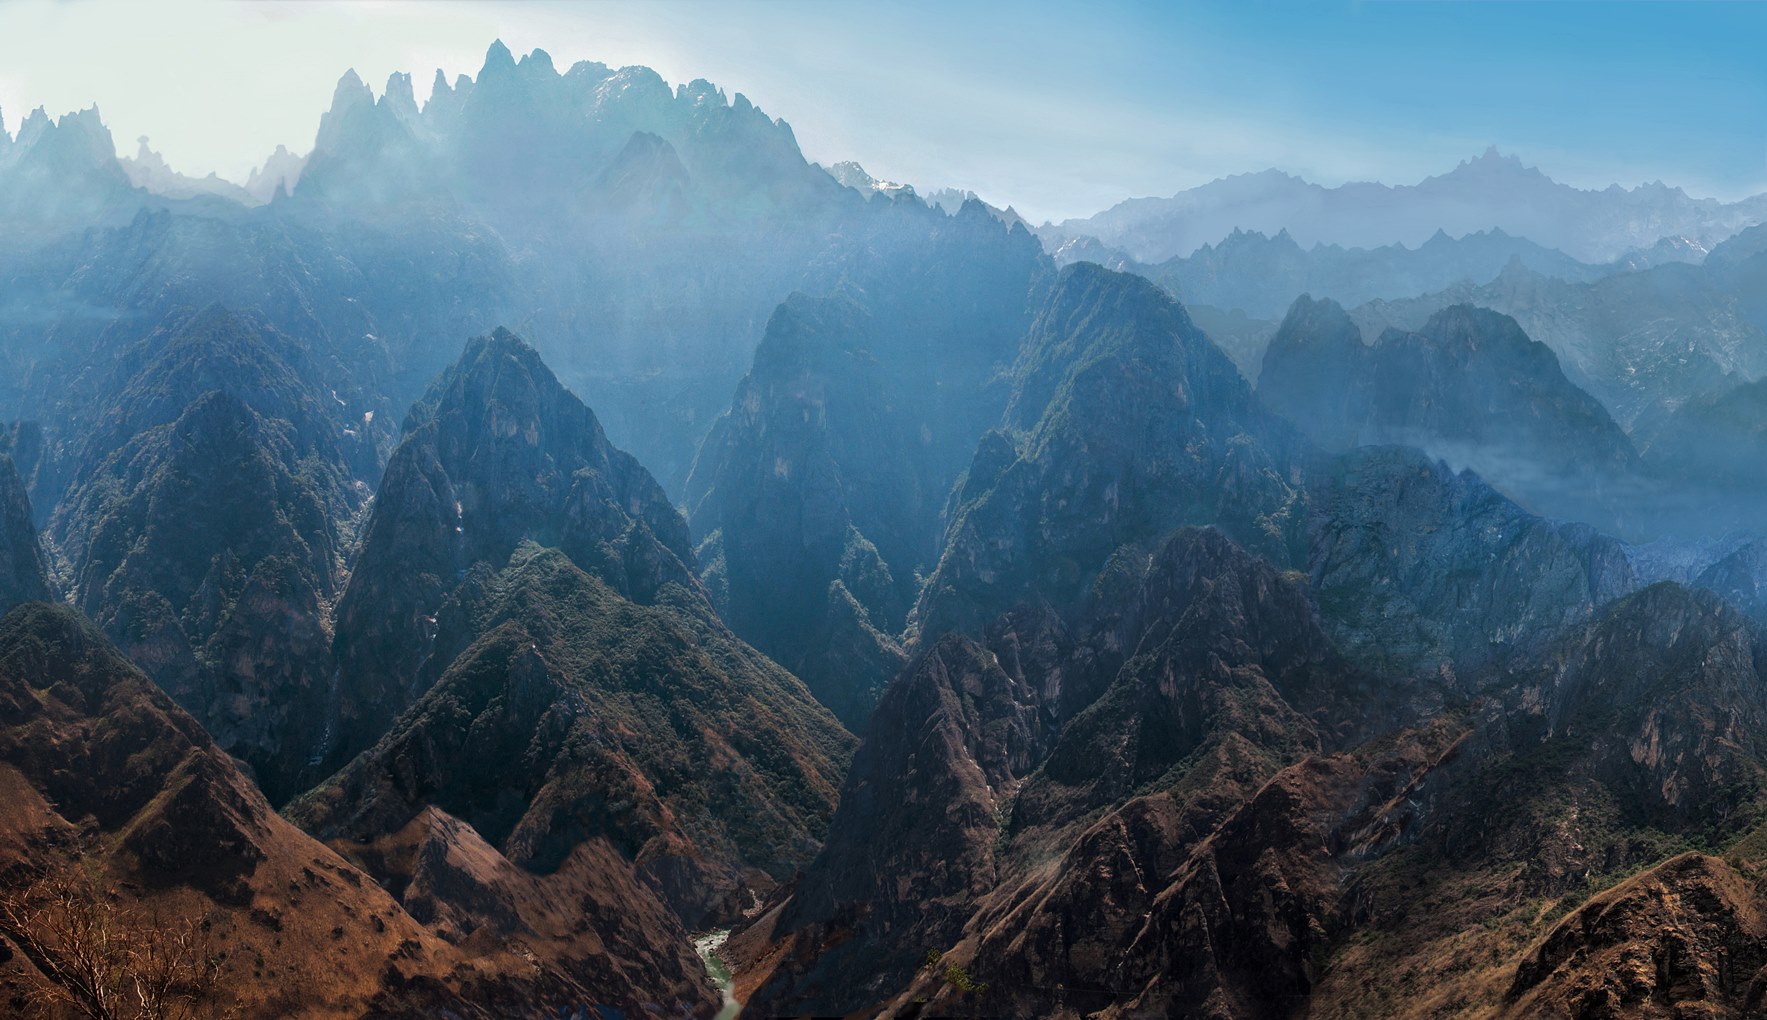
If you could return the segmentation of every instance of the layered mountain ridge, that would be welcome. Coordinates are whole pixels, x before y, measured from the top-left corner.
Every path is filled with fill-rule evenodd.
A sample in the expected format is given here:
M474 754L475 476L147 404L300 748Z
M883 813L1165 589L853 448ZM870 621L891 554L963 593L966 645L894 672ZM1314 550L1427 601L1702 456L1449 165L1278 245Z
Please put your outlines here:
M177 175L148 146L122 161L94 110L0 139L0 614L0 1012L53 1017L70 912L125 933L109 966L140 999L143 960L186 959L169 989L196 1013L313 1017L598 1015L1748 1017L1763 1004L1767 862L1767 557L1756 514L1764 234L1756 204L1705 202L1664 187L1576 192L1495 153L1413 188L1318 188L1263 174L1101 214L1096 235L1042 231L957 189L917 194L846 164L809 164L787 125L708 83L513 52L495 43L476 76L439 77L424 105L403 72L378 92L345 74L306 159L280 149L243 195Z
M1611 532L1622 532L1627 503L1635 502L1641 480L1639 458L1629 439L1598 402L1568 381L1548 347L1529 338L1511 318L1462 304L1439 311L1412 333L1389 329L1369 343L1339 305L1302 296L1290 310L1265 353L1257 392L1266 404L1299 425L1313 441L1331 451L1385 444L1410 445L1477 473L1542 514L1596 523Z
M1456 705L1554 647L1636 583L1619 543L1530 516L1480 482L1407 450L1373 447L1335 458L1314 451L1258 405L1248 385L1170 299L1146 281L1081 264L1062 270L1021 357L1012 401L958 489L939 571L929 577L909 640L916 659L882 698L847 783L828 846L800 880L730 943L752 1015L981 1011L1057 1016L1152 1009L1226 1016L1285 1015L1281 1004L1310 993L1331 931L1354 921L1333 902L1345 827L1374 826L1358 853L1374 858L1412 840L1407 790L1420 773L1448 762L1467 732ZM1191 454L1168 469L1155 455L1114 458L1108 436L1164 436L1171 429L1226 429L1149 447ZM1269 914L1246 918L1266 873L1244 869L1269 852L1293 892ZM1235 484L1230 505L1175 501L1168 492L1219 492L1224 469ZM1234 948L1198 955L1199 938ZM1149 910L1165 920L1134 938ZM1052 570L1016 570L1019 556ZM1183 481L1200 463L1206 482Z
M1447 172L1408 186L1355 181L1327 188L1273 169L1223 178L1167 198L1130 199L1090 218L1043 225L1038 232L1052 244L1087 235L1149 264L1189 254L1239 228L1273 235L1285 229L1304 246L1319 243L1368 248L1392 244L1421 245L1439 229L1456 236L1496 227L1588 262L1607 262L1671 236L1686 237L1707 248L1760 221L1764 214L1762 196L1731 203L1696 198L1659 182L1589 191L1563 185L1493 147Z
M1303 293L1353 306L1377 299L1415 295L1445 289L1461 281L1486 282L1514 262L1544 276L1575 282L1588 282L1616 272L1648 268L1649 258L1643 254L1623 263L1591 265L1497 228L1452 237L1440 229L1413 249L1400 244L1364 248L1318 243L1304 250L1285 229L1270 235L1238 229L1186 255L1147 265L1085 237L1066 242L1053 252L1058 261L1092 261L1144 275L1163 286L1188 305L1204 305L1264 319L1280 318L1295 298ZM1685 261L1698 261L1706 252L1685 250Z
M413 1015L438 1009L485 1018L511 1008L573 1009L595 1001L641 1010L658 999L687 1009L711 1000L697 962L679 946L646 959L642 981L607 976L628 946L593 947L586 967L535 966L533 954L515 941L482 939L468 950L405 910L380 886L275 813L253 783L195 722L72 608L46 603L34 532L15 505L4 536L9 611L0 622L0 782L7 789L0 825L6 875L0 935L10 945L0 964L0 994L25 1016L58 1002L85 1011L121 1010L137 994L148 1008L273 1012L300 1016ZM14 505L23 492L7 463Z

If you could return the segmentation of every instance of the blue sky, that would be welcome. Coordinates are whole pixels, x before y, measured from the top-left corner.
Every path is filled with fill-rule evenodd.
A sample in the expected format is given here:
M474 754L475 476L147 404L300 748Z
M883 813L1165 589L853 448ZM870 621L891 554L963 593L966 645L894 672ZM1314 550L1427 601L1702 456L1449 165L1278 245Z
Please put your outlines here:
M1767 189L1767 4L1449 3L965 3L762 0L755 2L483 2L119 3L0 0L0 106L11 129L31 106L61 111L98 103L126 153L143 133L180 169L241 177L279 142L304 152L338 75L352 66L376 87L393 70L413 70L422 90L436 67L472 74L494 36L520 52L540 45L562 66L577 59L649 64L675 82L703 76L789 120L811 159L857 159L876 175L924 186L964 186L1037 219L1087 214L1129 196L1170 193L1226 174L1275 166L1328 184L1356 178L1411 183L1495 144L1560 179L1588 187L1659 179L1726 199Z

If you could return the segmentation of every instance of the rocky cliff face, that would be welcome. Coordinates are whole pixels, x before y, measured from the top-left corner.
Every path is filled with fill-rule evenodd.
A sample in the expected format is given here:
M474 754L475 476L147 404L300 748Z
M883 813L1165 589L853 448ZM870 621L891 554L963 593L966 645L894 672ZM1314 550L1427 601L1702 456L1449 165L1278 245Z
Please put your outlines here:
M967 637L922 632L917 661L886 693L847 783L832 839L801 879L729 943L751 1014L880 1010L887 1014L1292 1016L1305 1006L1394 1012L1410 974L1436 973L1470 941L1483 956L1427 1000L1447 1010L1499 1005L1547 900L1630 873L1679 840L1738 840L1756 823L1759 750L1748 741L1760 696L1751 629L1716 599L1671 587L1641 592L1622 545L1589 529L1535 518L1476 477L1403 447L1365 447L1337 457L1311 452L1263 414L1219 353L1199 335L1184 361L1186 333L1161 296L1092 266L1068 269L1051 300L1076 326L1042 335L1091 338L1027 348L1001 431L986 436L954 498L947 550L916 611ZM1158 455L1112 457L1143 432L1203 460L1226 423L1243 422L1218 443L1241 463L1288 466L1234 475L1236 525L1258 508L1279 527L1238 529L1262 545L1240 547L1221 531L1161 531L1197 500L1220 494L1219 473L1146 475ZM1426 923L1408 896L1420 877L1432 917ZM1404 958L1407 970L1383 971L1374 948ZM1036 466L1017 500L1007 480ZM1105 466L1115 491L1092 491ZM1586 812L1567 824L1564 803Z
M898 407L897 382L878 360L872 318L855 302L793 298L776 311L730 413L712 427L688 486L695 530L710 537L701 552L711 567L707 579L733 628L774 657L803 674L814 692L850 725L861 725L882 687L903 663L896 642L914 593L914 569L930 557L926 546L941 494L909 409ZM859 648L853 659L833 660L835 648Z
M1040 1013L1096 982L1125 919L1153 908L1153 877L1168 874L1190 851L1186 843L1223 824L1285 764L1352 741L1380 725L1366 714L1379 686L1338 657L1319 625L1303 583L1249 557L1217 531L1185 530L1119 578L1080 630L1069 637L1048 616L1003 618L981 643L952 636L931 647L885 697L848 781L831 841L784 902L732 942L755 988L747 1001L756 1013L841 1012L892 999L907 988L941 1008L962 1008L974 982L1005 990L987 1008ZM965 945L986 930L1003 941L985 953L965 948L928 970L929 955Z
M550 875L587 846L614 862L634 892L666 902L688 925L712 924L747 903L745 889L767 890L812 855L827 831L836 778L850 751L850 739L794 678L732 637L703 606L672 596L652 607L630 602L559 552L527 544L500 570L478 564L439 615L439 628L473 639L383 738L292 809L303 825L329 839L371 841L398 833L432 805L467 824L502 857L534 874ZM403 885L397 861L373 870L391 887Z
M1767 615L1767 540L1746 541L1701 569L1693 581L1696 585L1716 593L1759 622Z
M1767 917L1757 880L1712 857L1688 852L1608 890L1564 920L1521 962L1509 992L1510 1012L1519 1016L1610 1018L1645 1016L1698 1015L1713 1017L1746 1017L1767 1008Z
M1667 830L1701 833L1710 845L1720 845L1758 815L1767 755L1767 684L1762 683L1767 647L1745 617L1710 593L1663 582L1618 601L1566 642L1567 655L1537 680L1545 740L1574 743L1603 781L1619 793L1636 819Z
M1622 544L1587 527L1549 522L1527 513L1468 471L1459 473L1409 448L1367 447L1323 463L1311 477L1308 570L1327 625L1346 651L1385 671L1472 669L1539 643L1587 618L1597 607L1637 586L1637 581Z
M180 938L179 918L188 920L215 968L213 985L198 1008L303 1017L397 1016L442 1010L473 1017L572 1009L597 1001L636 1011L655 1001L708 1010L712 995L691 952L644 959L643 981L629 967L624 945L597 946L599 966L566 973L526 951L532 932L505 931L462 946L424 926L370 879L280 818L201 728L69 608L30 604L13 610L0 623L0 778L8 792L0 809L0 846L9 862L4 885L33 909L48 909L28 887L32 873L71 867L101 900L102 923L143 952L157 939ZM0 966L0 995L23 1016L41 1015L35 994L55 966L34 941L60 952L73 947L37 928L35 941L14 930L0 930L9 951ZM152 947L170 953L170 941Z
M368 494L351 469L371 470L378 458L367 422L341 423L313 385L294 343L217 307L169 325L130 350L102 390L112 394L82 445L71 455L73 479L48 528L70 565L74 599L128 654L256 771L273 797L284 798L299 789L323 727L331 673L327 614L341 587L351 519Z
M978 634L987 621L1020 605L1047 605L1068 614L1087 604L1118 558L1142 556L1171 529L1189 523L1215 523L1249 549L1310 575L1327 623L1349 652L1383 651L1387 667L1434 671L1453 658L1475 667L1493 652L1576 621L1635 583L1618 544L1585 528L1550 523L1530 515L1470 473L1456 474L1424 455L1396 448L1365 448L1337 457L1323 456L1262 408L1227 360L1164 295L1138 279L1079 263L1064 271L1020 363L1003 430L986 435L951 498L945 550L922 591L910 632L928 639L952 629ZM1315 304L1298 321L1335 335L1340 346L1355 342L1354 327Z
M557 382L530 347L506 331L477 339L415 409L382 486L338 621L339 694L335 754L348 766L292 808L304 826L343 847L422 845L426 825L470 833L501 870L539 876L540 900L579 900L613 921L628 894L692 926L724 919L812 856L823 837L851 739L799 681L729 633L696 578L684 522L646 471L606 441L593 414ZM394 891L416 881L410 853L388 849L363 865ZM445 888L424 893L450 910L470 913L489 894Z
M976 201L951 216L902 210L913 226L931 231L926 250L906 261L892 254L902 239L885 235L858 258L824 267L831 298L792 297L775 311L730 410L714 423L700 450L687 486L688 509L719 604L737 632L799 674L849 726L861 727L884 684L903 664L897 644L918 589L938 552L945 499L983 432L997 423L1008 394L1001 375L1014 356L1048 266L1026 231L1003 227Z
M1358 936L1344 941L1313 993L1314 1009L1491 1013L1498 1015L1642 1015L1684 996L1684 975L1702 967L1672 960L1676 948L1698 945L1708 909L1722 920L1731 908L1703 897L1722 886L1722 872L1674 864L1634 881L1627 878L1692 846L1731 847L1735 860L1748 867L1762 810L1762 745L1751 733L1763 703L1758 636L1742 618L1710 595L1664 583L1618 601L1528 664L1493 677L1496 701L1487 703L1453 757L1412 796L1426 807L1406 845L1359 868L1348 889L1363 918ZM1637 974L1607 932L1659 893L1665 894L1658 987L1640 997ZM1715 1016L1748 1016L1745 976L1716 986L1705 1009ZM1651 952L1652 940L1633 927L1638 952ZM1683 890L1701 905L1680 905L1671 898ZM1608 903L1631 904L1607 915Z
M1058 654L1044 653L1016 684L981 646L950 638L886 696L884 706L920 706L925 729L895 727L869 737L845 796L875 806L878 790L913 789L911 776L973 775L949 800L967 807L888 839L878 830L810 866L793 895L731 941L752 1013L878 1009L886 1015L1183 1015L1248 1018L1363 1011L1384 1015L1639 1015L1637 1002L1707 998L1715 1016L1748 1016L1760 945L1752 883L1722 865L1672 866L1619 887L1553 930L1552 921L1582 899L1689 843L1754 846L1763 816L1760 639L1745 619L1710 595L1664 584L1622 599L1554 643L1479 672L1485 699L1443 711L1429 687L1388 686L1337 658L1301 587L1207 532L1175 535L1127 598ZM1035 706L1048 753L1028 771L1000 754ZM1101 665L1110 679L1081 712L1060 721L1048 685L1076 692ZM913 918L893 898L905 888L939 908ZM1629 962L1660 941L1669 964L1639 969ZM1415 706L1372 720L1367 706ZM1644 935L1648 917L1664 921L1660 936ZM914 690L965 692L916 699ZM886 757L898 776L880 781Z
M1453 747L1451 732L1427 730L1368 752L1310 757L1240 788L1215 786L1213 812L1202 812L1189 790L1148 792L1107 813L1077 837L1050 874L998 892L957 943L892 1005L908 1015L920 999L929 1013L975 1008L1059 1016L1189 1015L1214 1018L1287 1017L1303 1012L1331 944L1353 925L1354 905L1345 895L1346 864L1391 849L1415 815L1413 783Z
M349 585L338 603L336 648L340 667L337 731L320 753L334 767L375 741L395 716L423 693L472 636L438 632L436 616L476 562L500 568L523 540L555 547L628 598L650 604L667 583L700 593L685 523L649 474L628 455L609 444L594 414L558 382L530 346L505 330L470 341L459 362L440 377L407 418L404 438L389 460Z
M1015 387L1004 418L1008 431L984 437L967 473L952 494L944 551L916 606L911 631L930 639L949 630L975 630L1020 602L1042 600L1062 609L1078 605L1113 552L1128 544L1149 541L1184 524L1217 524L1249 546L1286 558L1289 527L1301 512L1295 456L1287 431L1260 408L1231 362L1191 324L1183 309L1146 281L1080 262L1065 269L1037 316L1015 370Z
M827 845L785 899L727 945L726 954L745 960L743 998L758 1015L829 1014L885 998L924 963L926 952L955 939L978 898L998 881L1000 827L1018 784L1045 752L1050 733L1042 714L1036 675L1017 671L1019 664L970 639L952 636L927 649L889 690L873 715L868 738L847 777ZM1012 651L1021 635L1004 627L989 644Z

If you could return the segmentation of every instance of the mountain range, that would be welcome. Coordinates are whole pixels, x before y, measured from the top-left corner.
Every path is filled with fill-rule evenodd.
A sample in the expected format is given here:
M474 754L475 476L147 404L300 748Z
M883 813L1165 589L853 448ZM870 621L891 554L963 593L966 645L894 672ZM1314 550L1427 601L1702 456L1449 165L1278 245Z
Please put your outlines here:
M1236 229L1224 239L1152 266L1081 239L1056 248L1057 261L1092 260L1154 279L1186 303L1239 311L1256 318L1280 318L1290 302L1303 293L1353 306L1379 299L1430 293L1466 281L1485 282L1514 263L1542 275L1571 282L1589 282L1614 272L1637 268L1649 259L1642 254L1623 263L1595 266L1579 262L1557 251L1495 229L1452 238L1440 230L1414 249L1397 244L1370 249L1318 244L1304 250L1285 229L1271 236ZM1695 261L1704 250L1676 250L1676 254Z
M1589 191L1562 184L1493 147L1447 172L1408 186L1356 181L1328 188L1275 169L1223 178L1165 198L1133 198L1088 218L1045 224L1037 232L1052 247L1087 236L1149 264L1189 254L1237 229L1273 234L1285 229L1302 245L1324 244L1368 248L1399 244L1416 247L1440 230L1456 236L1495 228L1595 264L1617 260L1634 250L1653 248L1662 238L1680 237L1707 248L1767 217L1767 195L1731 203L1697 198L1659 182Z
M96 110L0 132L0 697L0 1010L14 1016L597 1017L612 1016L1758 1017L1767 995L1767 524L1760 515L1767 234L1757 204L1698 201L1663 186L1578 192L1494 153L1416 186L1319 188L1276 173L1236 179L1034 232L1009 207L877 181L854 162L810 164L787 125L701 80L672 88L654 71L516 55L495 43L476 77L438 78L425 105L401 72L378 93L346 73L305 158L280 149L246 188L179 176L147 145L121 160Z

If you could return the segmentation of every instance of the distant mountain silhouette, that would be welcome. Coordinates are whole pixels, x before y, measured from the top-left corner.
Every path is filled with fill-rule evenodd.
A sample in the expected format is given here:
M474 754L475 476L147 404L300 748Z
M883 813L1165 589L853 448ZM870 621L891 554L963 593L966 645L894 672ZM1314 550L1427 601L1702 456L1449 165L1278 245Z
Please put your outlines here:
M1134 198L1090 217L1037 228L1051 248L1076 237L1092 237L1146 264L1190 254L1238 229L1273 235L1284 228L1303 246L1322 244L1367 248L1396 244L1418 247L1440 229L1454 236L1495 228L1591 263L1609 262L1668 237L1685 237L1706 248L1767 217L1767 195L1730 203L1690 197L1680 189L1655 182L1628 189L1616 185L1600 190L1583 190L1558 183L1494 147L1450 171L1410 186L1355 182L1327 188L1275 169L1223 178L1166 198Z

